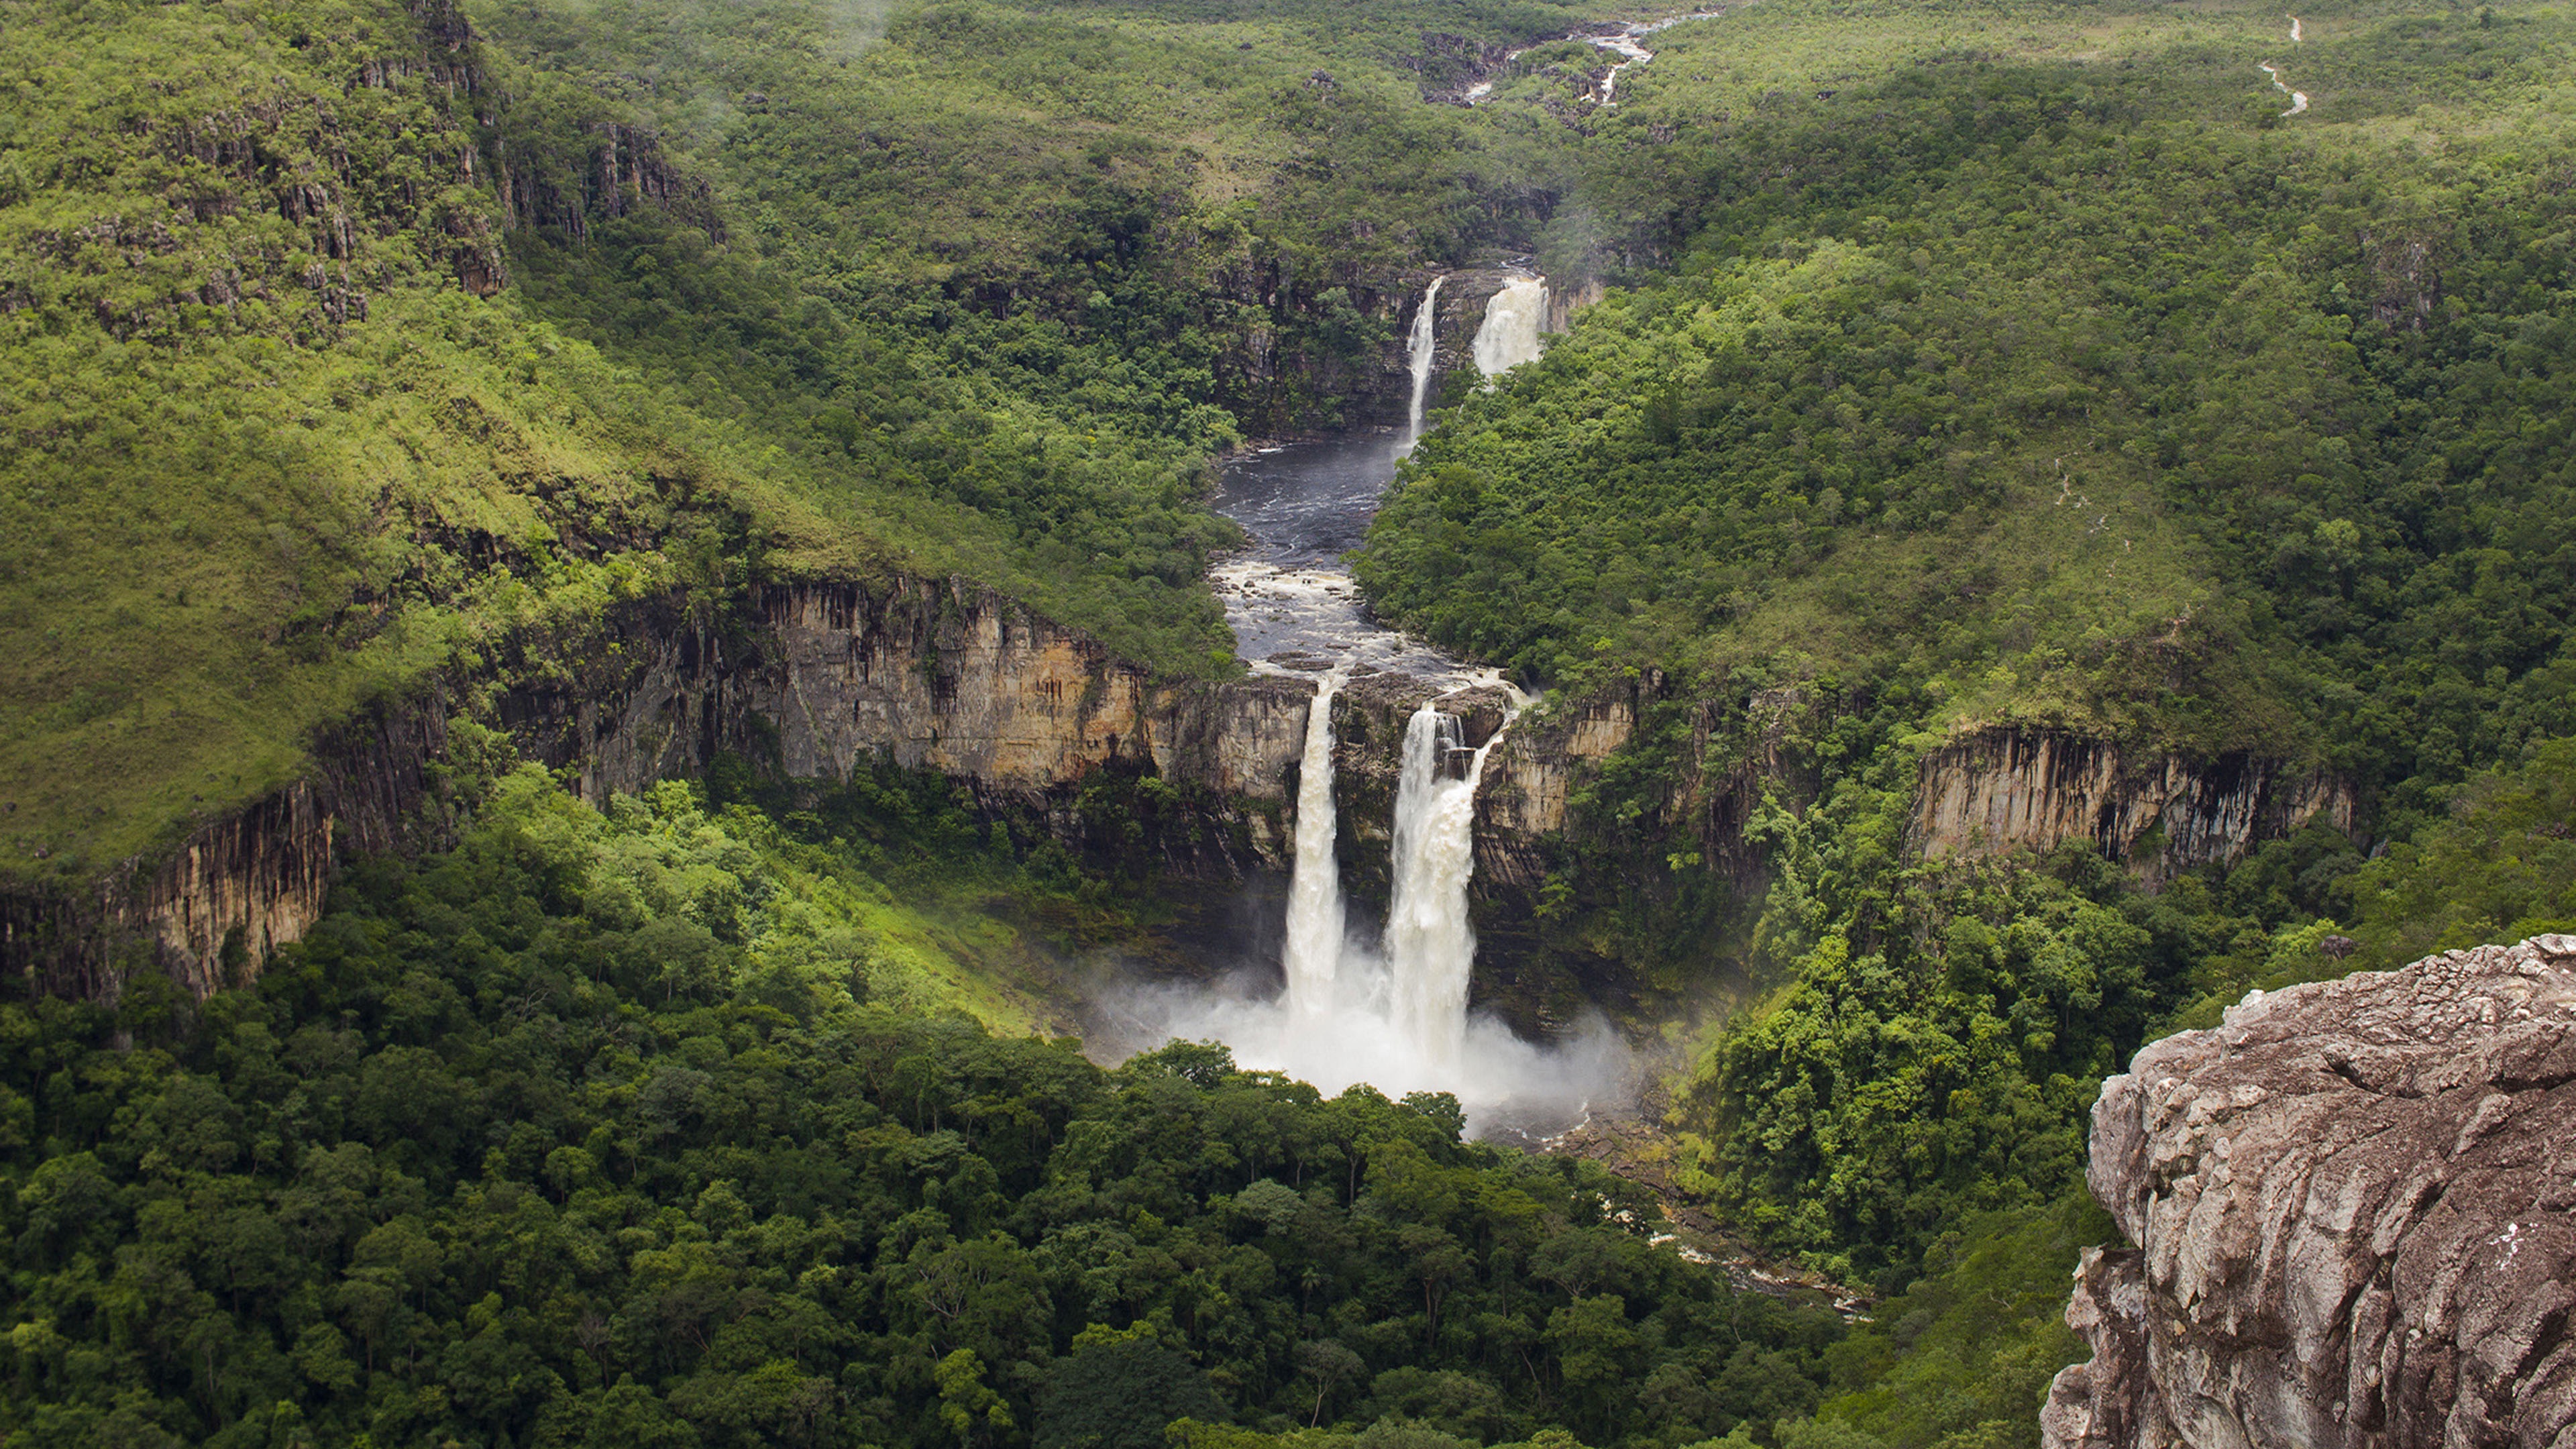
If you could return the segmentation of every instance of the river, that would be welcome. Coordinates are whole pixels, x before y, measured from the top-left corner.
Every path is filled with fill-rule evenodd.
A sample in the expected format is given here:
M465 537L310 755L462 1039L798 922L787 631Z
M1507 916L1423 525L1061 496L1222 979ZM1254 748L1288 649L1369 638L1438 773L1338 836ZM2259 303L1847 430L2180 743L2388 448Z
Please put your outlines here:
M1437 345L1435 278L1417 302L1410 337L1413 410L1405 428L1258 449L1226 464L1213 505L1249 533L1250 547L1212 571L1243 657L1257 670L1313 678L1317 694L1305 733L1279 974L1258 970L1228 988L1124 1004L1152 1041L1173 1035L1224 1041L1246 1067L1283 1071L1331 1092L1361 1081L1390 1094L1446 1090L1461 1100L1474 1133L1532 1143L1584 1119L1591 1100L1621 1080L1626 1055L1606 1028L1553 1048L1520 1040L1499 1022L1471 1017L1468 1006L1476 943L1469 912L1477 783L1503 732L1470 751L1436 696L1408 720L1388 849L1392 891L1382 932L1353 932L1340 867L1332 706L1339 689L1362 673L1404 673L1446 692L1479 685L1508 687L1496 671L1471 666L1371 618L1345 565L1424 425ZM1493 295L1467 354L1491 375L1537 357L1546 295L1544 278L1515 274Z

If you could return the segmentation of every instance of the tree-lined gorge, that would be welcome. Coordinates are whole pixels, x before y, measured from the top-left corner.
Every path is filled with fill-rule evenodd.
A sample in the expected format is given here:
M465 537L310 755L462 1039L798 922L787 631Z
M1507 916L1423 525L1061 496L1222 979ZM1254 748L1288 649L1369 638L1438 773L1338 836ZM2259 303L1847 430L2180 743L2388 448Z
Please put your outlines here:
M1747 0L1702 11L1549 0L0 0L0 1189L0 1440L13 1445L860 1445L891 1449L1990 1449L2035 1445L2077 1251L2119 1235L2084 1192L2086 1113L2138 1046L2265 990L2576 924L2576 16L2549 0L2342 0L2292 19L2244 0ZM725 718L724 748L613 791L559 742L603 738L648 681L687 676L714 723L786 590L930 598L907 678L946 708L956 655L1054 628L1090 681L1032 683L1056 712L1105 710L1109 678L1201 702L1256 684L1210 574L1248 535L1213 506L1225 460L1282 440L1402 435L1417 366L1428 412L1347 569L1373 615L1489 675L1512 740L1616 738L1562 757L1561 823L1511 846L1528 878L1477 883L1474 1003L1535 1040L1617 1040L1628 1083L1569 1139L1479 1134L1456 1093L1311 1085L1210 1040L1125 1041L1126 1004L1276 982L1297 789L1220 802L1141 747L1022 795L867 751L831 780L785 770L775 720ZM2165 810L2008 839L1941 811L2042 746L2122 780L2193 780ZM177 911L238 912L289 887L222 854L302 810L328 900L290 928L235 924L188 970L130 901L178 879ZM1552 289L1541 356L1481 378L1468 335L1507 273ZM1384 782L1338 837L1355 919L1385 908L1390 808ZM1421 766L1481 784L1483 732ZM2088 790L2068 764L2012 788Z

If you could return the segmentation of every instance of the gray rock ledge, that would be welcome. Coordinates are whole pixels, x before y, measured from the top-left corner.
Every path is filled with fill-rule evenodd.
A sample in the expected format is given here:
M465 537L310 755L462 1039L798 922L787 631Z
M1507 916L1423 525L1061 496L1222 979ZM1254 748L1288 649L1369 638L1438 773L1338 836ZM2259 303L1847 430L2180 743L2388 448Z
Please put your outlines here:
M2544 936L2426 958L2403 969L2247 996L2216 1029L2180 1033L2142 1048L2127 1074L2107 1080L2093 1117L2089 1186L2137 1247L2086 1251L2066 1320L2092 1342L2095 1358L2059 1373L2042 1414L2048 1449L2433 1449L2576 1449L2576 936Z

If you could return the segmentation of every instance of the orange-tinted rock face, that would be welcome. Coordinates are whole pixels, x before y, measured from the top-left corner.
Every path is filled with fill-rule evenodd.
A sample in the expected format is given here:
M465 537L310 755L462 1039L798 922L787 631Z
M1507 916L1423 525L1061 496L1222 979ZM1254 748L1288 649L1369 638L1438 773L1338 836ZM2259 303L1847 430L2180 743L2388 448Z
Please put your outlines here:
M1561 718L1519 724L1494 752L1479 787L1477 870L1489 881L1533 890L1545 872L1531 848L1540 837L1565 827L1571 795L1587 769L1610 756L1632 736L1636 723L1635 706L1628 699L1615 697L1570 710Z
M746 601L748 620L723 625L675 600L654 601L606 623L602 638L545 646L560 655L501 693L495 711L528 759L572 771L577 790L593 800L700 773L721 753L741 754L793 779L846 782L863 759L946 773L998 807L1021 809L1075 829L1062 798L1094 771L1112 766L1157 777L1184 792L1179 806L1224 829L1198 833L1211 843L1167 864L1178 873L1231 875L1257 864L1285 864L1277 815L1290 799L1312 684L1269 676L1211 685L1159 683L1091 641L963 581L900 578L889 582L765 586ZM14 897L0 903L0 955L50 992L112 998L140 943L200 994L222 984L228 943L246 972L319 919L338 849L380 850L406 841L423 767L442 747L445 709L428 689L406 727L359 726L318 744L309 778L201 828L169 856L116 875L87 897Z
M1070 802L1096 770L1152 776L1179 792L1171 808L1187 821L1155 859L1170 874L1219 880L1286 864L1295 772L1314 686L1307 679L1263 675L1220 684L1163 684L1089 640L962 579L760 585L722 618L676 597L626 607L585 638L523 641L495 670L509 680L491 710L529 759L566 771L589 800L703 773L720 754L736 754L788 779L840 782L873 759L944 773L991 807L1038 818L1075 846L1086 826ZM416 844L422 767L441 750L452 680L317 744L308 779L200 829L168 857L136 863L83 897L0 896L0 962L68 995L113 996L118 943L142 943L200 992L219 985L228 941L249 970L318 919L336 855ZM2317 814L2348 825L2351 799L2323 779L2250 758L2199 766L2069 738L1988 732L1937 751L1924 761L1915 835L1928 854L1990 853L2081 838L2149 873L2235 856ZM1662 680L1522 716L1492 754L1479 791L1476 889L1487 910L1518 920L1548 872L1541 841L1569 827L1573 796L1600 763L1630 742ZM1694 824L1712 868L1754 889L1761 861L1740 835L1749 804L1774 785L1793 797L1811 786L1788 744L1810 703L1795 689L1693 706L1666 808ZM1336 782L1346 883L1361 899L1379 898L1403 721L1436 686L1392 674L1354 680L1336 701ZM1502 725L1500 692L1471 691L1451 697L1474 744ZM1722 737L1725 768L1704 767Z

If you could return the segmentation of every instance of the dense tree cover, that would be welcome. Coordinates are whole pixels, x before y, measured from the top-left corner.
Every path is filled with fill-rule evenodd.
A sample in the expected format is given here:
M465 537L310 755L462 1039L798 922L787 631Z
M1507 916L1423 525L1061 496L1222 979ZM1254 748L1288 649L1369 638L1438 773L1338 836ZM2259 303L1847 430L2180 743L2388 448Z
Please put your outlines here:
M1780 869L1762 920L1766 949L1782 953L1788 981L1764 1006L1710 1037L1677 1117L1701 1166L1695 1184L1749 1225L1838 1269L1903 1282L1921 1249L1977 1212L2026 1208L2080 1188L2084 1121L2098 1083L2144 1041L2179 1027L2206 1026L2246 991L2402 965L2432 951L2576 928L2575 741L2538 741L2518 764L2479 774L2456 789L2443 814L2375 859L2323 823L2261 847L2232 870L2191 872L2152 893L2087 847L2071 845L2049 859L1903 864L1888 857L1902 825L1891 794L1848 783L1802 817L1773 813Z
M1108 1073L1021 1029L1055 1020L1048 949L1130 930L1161 799L1134 778L1095 776L1074 810L1109 845L1081 863L895 771L818 799L743 774L593 811L514 774L452 855L363 868L315 936L255 988L184 1004L147 982L115 1008L0 1006L0 1217L11 1243L0 1430L32 1441L1018 1443L1256 1449L2029 1443L2036 1389L2071 1347L2052 1310L2075 1246L2105 1231L2074 1194L2090 1085L2142 1039L2261 986L2576 922L2570 832L2567 167L2564 140L2524 128L2564 87L2567 22L2523 7L2423 16L2373 1L2309 17L2294 122L2251 64L2282 46L2269 10L1779 1L1668 31L1605 107L1593 47L1535 47L1478 110L1421 104L1488 47L1562 33L1558 4L1047 0L1015 5L478 3L475 37L435 4L12 5L0 189L0 763L11 863L80 876L292 776L312 728L426 673L678 588L710 608L758 575L959 570L1178 674L1234 668L1200 572L1231 532L1195 504L1205 457L1253 428L1319 423L1387 352L1420 271L1529 250L1556 276L1630 281L1533 369L1460 405L1416 457L1360 568L1381 605L1452 645L1579 688L1653 674L1636 743L1583 786L1538 902L1543 928L1683 999L1724 954L1769 998L1705 1042L1677 1107L1689 1184L1767 1241L1896 1294L1861 1332L1751 1296L1645 1240L1646 1205L1596 1169L1460 1144L1453 1103L1317 1094L1182 1046ZM2383 856L2322 827L2154 890L2097 856L1926 865L1904 839L1915 760L1945 729L1996 721L2300 755L2355 779ZM1736 833L1769 892L1749 900L1673 805L1681 781L1784 760Z
M181 7L19 5L0 37L0 70L26 102L1 119L12 161L0 184L0 304L13 415L0 442L0 622L9 642L0 766L14 873L80 880L292 777L317 728L451 660L472 666L539 607L559 626L622 596L785 573L963 572L1176 675L1235 669L1202 569L1234 531L1196 505L1205 458L1246 426L1319 423L1384 360L1410 269L1488 243L1545 204L1514 161L1481 157L1470 113L1419 103L1487 45L1569 24L1566 8L1537 0L1374 6L537 6L209 0Z
M10 1245L0 1423L17 1443L1157 1444L1174 1418L1265 1432L1335 1424L1391 1446L1419 1419L1464 1442L1679 1446L1813 1407L1839 1320L1728 1289L1723 1275L1650 1243L1646 1199L1593 1165L1463 1144L1454 1101L1313 1089L1234 1067L1221 1048L1177 1044L1106 1073L1065 1040L991 1035L966 1017L919 1010L938 954L902 940L904 910L739 813L711 817L678 787L594 812L527 771L504 778L454 853L358 870L310 937L249 988L198 1004L139 989L112 1010L56 1000L0 1006L0 1213Z
M1947 695L1938 721L2003 718L2220 747L2300 747L2384 783L2451 778L2540 728L2565 728L2563 665L2564 452L2544 420L2568 415L2554 336L2568 325L2564 197L2544 138L2459 146L2435 166L2364 133L2226 127L2160 97L2198 67L2178 60L2117 67L1931 69L1708 143L1717 189L1686 276L1608 302L1507 391L1478 398L1421 450L1410 482L1382 516L1361 574L1385 607L1466 648L1560 679L1598 659L1906 679ZM2533 43L2556 43L2550 20L2524 19Z
M1555 949L1669 962L1645 983L1682 1000L1713 964L1733 967L1753 1008L1708 1038L1679 1111L1709 1194L1745 1224L1833 1269L1902 1283L1931 1243L1978 1211L2029 1211L2074 1189L2093 1084L2153 1032L2204 1019L2245 989L2567 922L2560 830L2570 618L2565 335L2575 316L2562 141L2539 120L2562 96L2570 33L2557 11L2328 11L2292 56L2268 11L2123 17L2115 39L2070 10L1829 16L1796 5L1747 11L1732 54L1682 30L1594 129L1635 163L1597 182L1692 239L1677 276L1633 280L1497 389L1464 397L1409 462L1356 569L1380 606L1437 637L1585 697L1602 688L1640 690L1636 740L1574 798L1578 821L1540 898ZM2245 749L2329 770L2359 792L2361 839L2316 825L2229 868L2173 873L2150 836L2118 863L2081 849L2049 859L1926 864L1907 837L1922 752L1960 730L1999 724L2109 737L2198 759ZM2292 121L2253 61L2293 63L2316 108ZM1724 787L1748 793L1719 824L1677 808ZM2341 965L2319 943L2341 933L2365 943ZM1758 907L1733 896L1747 872L1770 882Z

